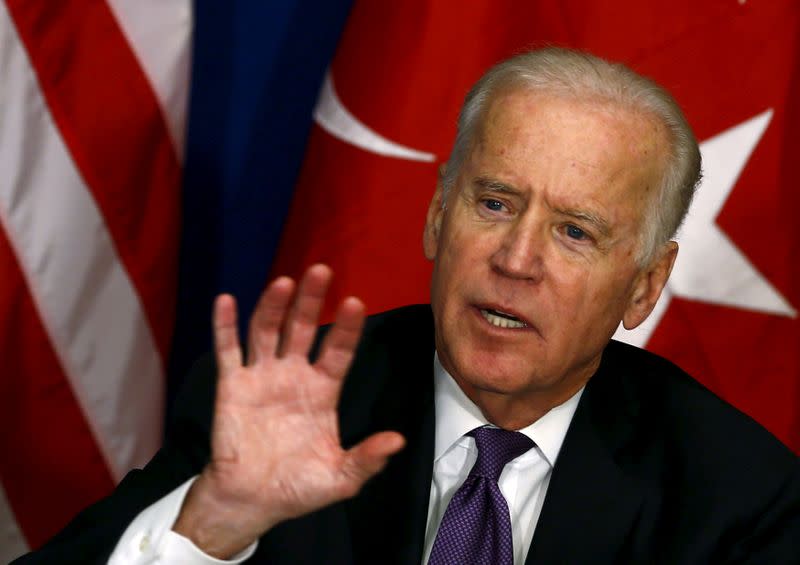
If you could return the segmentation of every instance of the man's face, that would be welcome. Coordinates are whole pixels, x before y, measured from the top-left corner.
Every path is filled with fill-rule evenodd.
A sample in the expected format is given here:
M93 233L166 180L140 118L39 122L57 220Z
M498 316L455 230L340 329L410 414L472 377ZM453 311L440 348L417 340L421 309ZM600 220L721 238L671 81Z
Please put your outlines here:
M674 245L643 269L636 263L645 212L659 185L667 149L664 128L652 118L595 102L581 102L541 93L514 91L498 95L490 104L469 154L442 211L440 186L430 206L424 239L426 257L435 261L432 283L432 305L435 318L437 351L444 366L464 390L483 410L486 398L510 402L522 401L546 409L569 398L596 371L603 349L621 320L633 328L649 314L668 276L676 250Z

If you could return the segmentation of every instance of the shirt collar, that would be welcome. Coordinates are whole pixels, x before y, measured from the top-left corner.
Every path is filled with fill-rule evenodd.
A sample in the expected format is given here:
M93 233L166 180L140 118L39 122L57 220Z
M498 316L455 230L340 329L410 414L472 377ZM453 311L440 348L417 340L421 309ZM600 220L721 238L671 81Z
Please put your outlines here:
M480 426L491 425L476 405L470 400L440 363L437 352L434 359L435 423L435 442L434 461L438 460L442 456L469 431ZM550 466L554 465L583 391L583 387L563 403L553 408L535 422L519 431L533 440Z

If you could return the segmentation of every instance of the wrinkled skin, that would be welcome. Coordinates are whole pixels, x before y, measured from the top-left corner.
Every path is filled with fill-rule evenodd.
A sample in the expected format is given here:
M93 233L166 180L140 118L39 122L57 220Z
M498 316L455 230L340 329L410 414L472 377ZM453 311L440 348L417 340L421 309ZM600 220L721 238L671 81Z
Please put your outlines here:
M648 116L624 111L607 103L580 101L518 90L498 95L490 104L470 152L445 203L440 185L430 205L424 237L425 254L433 261L432 302L436 326L436 346L443 365L489 420L505 428L519 429L535 421L550 408L565 401L584 385L598 367L602 351L622 319L629 330L642 322L654 306L670 272L678 246L671 242L660 249L651 263L642 268L637 261L645 212L656 192L667 149L663 126ZM497 327L486 318L486 310L514 315L525 327Z

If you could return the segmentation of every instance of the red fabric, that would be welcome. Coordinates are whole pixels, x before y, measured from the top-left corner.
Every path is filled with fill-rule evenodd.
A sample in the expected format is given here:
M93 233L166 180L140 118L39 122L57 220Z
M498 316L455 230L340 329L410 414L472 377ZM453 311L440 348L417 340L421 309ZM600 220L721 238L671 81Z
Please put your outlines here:
M166 124L153 91L137 60L107 4L93 0L75 0L59 3L45 1L7 0L8 8L34 67L43 93L60 133L105 219L120 256L141 298L161 354L166 357L172 333L172 318L163 314L174 310L179 224L179 192L181 168L168 134Z
M446 159L454 136L457 111L468 88L490 64L529 47L552 43L586 49L600 56L625 62L669 88L681 105L701 142L772 107L774 115L717 220L722 230L796 310L800 307L800 234L793 216L800 205L800 173L796 157L800 155L799 58L800 4L792 0L753 2L680 0L667 3L544 0L537 2L471 2L418 0L411 2L356 2L332 67L334 85L345 107L372 130L401 145L437 154L437 163L423 163L378 156L342 142L315 126L273 273L298 276L311 262L324 261L334 268L336 278L325 316L331 320L334 304L347 294L363 297L372 313L410 302L427 302L430 268L421 254L421 235L425 211L436 182L438 164ZM800 321L675 298L647 346L681 365L722 396L756 418L792 448L800 453Z
M42 325L13 253L5 237L0 231L0 270L3 274L0 289L0 320L14 321L0 328L0 355L4 374L0 381L0 410L4 422L0 439L0 479L19 526L31 547L38 547L65 525L79 509L109 493L115 484L96 443Z
M115 249L138 294L162 358L167 354L172 331L177 258L180 167L155 95L119 25L105 2L82 0L67 2L6 0L6 6L33 67L49 111L73 161L97 205L114 242ZM78 511L111 491L115 482L86 420L92 416L83 413L46 333L6 234L0 233L0 355L4 370L0 383L0 409L5 419L0 444L0 478L16 520L30 547L35 548L57 532ZM81 218L61 218L68 234L70 221L81 222Z

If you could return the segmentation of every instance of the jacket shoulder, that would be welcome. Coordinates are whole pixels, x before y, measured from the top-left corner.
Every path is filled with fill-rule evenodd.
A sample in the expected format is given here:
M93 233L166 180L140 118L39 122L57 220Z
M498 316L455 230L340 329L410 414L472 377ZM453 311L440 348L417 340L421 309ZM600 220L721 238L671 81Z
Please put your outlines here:
M605 351L601 367L587 386L587 411L611 449L614 459L629 479L639 484L647 494L647 511L661 518L660 539L667 554L677 555L683 541L691 540L694 548L713 562L753 555L782 555L781 559L767 562L783 562L800 531L800 459L752 418L718 396L673 363L657 355L626 344L611 342Z
M705 452L712 446L729 446L737 451L748 448L753 454L796 462L796 457L775 437L751 417L719 396L675 364L661 356L627 344L612 341L605 350L598 381L606 394L612 394L614 389L623 395L624 402L647 430L660 433L674 445L684 444L689 448L694 447Z

